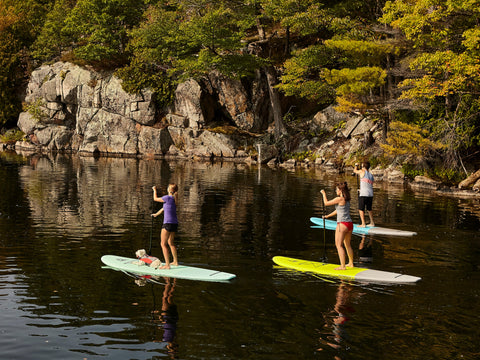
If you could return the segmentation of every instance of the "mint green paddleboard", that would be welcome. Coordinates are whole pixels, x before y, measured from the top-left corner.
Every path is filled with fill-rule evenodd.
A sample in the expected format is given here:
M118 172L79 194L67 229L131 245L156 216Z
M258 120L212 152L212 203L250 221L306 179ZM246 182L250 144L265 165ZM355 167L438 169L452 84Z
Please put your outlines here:
M173 266L169 269L156 269L144 264L139 264L138 259L111 255L103 255L101 261L106 265L115 269L137 274L176 278L202 281L223 282L234 279L236 275L224 272L201 268L182 265L177 266Z

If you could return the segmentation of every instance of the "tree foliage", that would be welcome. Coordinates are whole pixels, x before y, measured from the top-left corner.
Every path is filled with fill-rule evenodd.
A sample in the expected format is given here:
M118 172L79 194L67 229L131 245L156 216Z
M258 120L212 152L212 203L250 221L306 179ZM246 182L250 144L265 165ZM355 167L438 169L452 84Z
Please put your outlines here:
M381 20L401 30L416 50L409 67L415 75L399 84L402 91L401 98L407 99L429 110L430 116L427 126L431 129L431 134L445 143L447 166L457 167L461 164L460 151L464 151L471 147L480 145L480 81L479 77L480 71L479 51L480 47L480 28L477 23L480 16L480 0L458 0L436 1L419 0L415 1L398 1L386 3L385 14Z
M116 65L121 64L125 56L125 49L128 42L127 32L139 23L146 5L144 0L78 0L74 8L69 12L64 21L64 25L61 30L62 35L68 38L74 49L74 53L77 58L90 62Z
M21 1L11 0L0 0L0 126L7 124L15 124L17 115L21 110L21 102L18 94L19 90L23 84L30 66L30 58L28 50L35 38L44 18L49 1L45 1L25 0Z
M67 59L103 68L112 68L120 76L127 91L138 92L147 87L155 91L159 105L164 106L172 102L174 85L190 77L201 78L213 71L238 79L248 77L260 70L267 79L276 126L282 127L278 93L317 102L319 108L334 104L341 111L362 111L382 114L390 111L387 105L396 100L411 102L411 110L416 112L407 125L421 127L402 129L396 121L390 127L389 142L399 133L413 139L418 135L434 143L420 142L444 157L450 167L461 165L461 154L473 153L480 144L480 25L480 0L242 0L0 0L0 124L13 123L20 110L20 94L31 69L43 62ZM399 143L387 143L387 147L404 146ZM439 141L446 145L442 148L434 147Z
M393 159L399 155L408 156L410 161L415 160L431 158L438 154L438 150L442 149L445 146L428 138L429 134L429 131L415 124L409 124L399 121L395 121L390 124L391 132L385 144L382 144L382 146L388 156Z

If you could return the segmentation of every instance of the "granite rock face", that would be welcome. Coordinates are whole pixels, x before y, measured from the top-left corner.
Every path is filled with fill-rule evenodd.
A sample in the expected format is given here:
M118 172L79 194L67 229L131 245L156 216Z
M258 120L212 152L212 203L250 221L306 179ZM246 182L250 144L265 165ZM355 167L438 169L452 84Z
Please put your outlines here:
M238 145L235 138L208 131L208 127L219 122L229 124L243 131L262 131L267 128L269 116L268 101L265 85L260 74L252 83L246 84L238 80L228 79L215 72L201 82L191 79L177 86L174 102L170 109L158 109L155 105L155 94L147 88L136 94L129 94L123 90L121 80L110 73L106 74L86 69L70 63L59 62L41 67L32 72L25 96L26 111L21 113L18 120L18 127L26 134L29 141L43 150L60 150L84 153L97 153L135 155L163 155L182 152L208 157L236 157Z

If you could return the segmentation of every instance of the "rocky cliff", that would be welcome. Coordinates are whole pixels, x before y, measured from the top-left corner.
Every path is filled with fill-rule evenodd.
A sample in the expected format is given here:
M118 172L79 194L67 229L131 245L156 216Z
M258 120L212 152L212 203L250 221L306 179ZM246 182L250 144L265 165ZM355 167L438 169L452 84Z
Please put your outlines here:
M331 107L321 111L310 118L300 119L303 129L289 139L290 149L279 149L272 144L270 134L272 119L266 76L259 71L254 80L248 82L229 79L215 72L200 81L191 79L177 86L174 103L168 109L158 109L155 105L155 94L146 89L137 94L129 94L124 91L120 80L112 74L89 70L69 63L59 62L52 65L45 65L32 72L25 99L25 111L20 114L17 126L26 134L26 141L17 142L16 148L22 150L47 151L69 151L87 155L98 154L130 156L239 159L245 161L264 163L278 159L281 151L299 155L308 153L312 156L301 163L302 166L321 165L343 171L348 160L360 155L379 159L381 151L376 145L383 132L377 123L359 114L339 114ZM397 165L384 169L376 169L376 178L394 182L404 183L404 177ZM441 184L421 177L414 182L416 186L439 189ZM296 159L281 162L281 166L294 168L300 165ZM466 188L480 189L480 180L477 176ZM302 133L310 135L302 138Z
M229 158L247 156L247 152L239 150L252 145L256 137L247 134L267 129L269 118L267 90L260 74L254 82L247 84L225 78L218 74L212 74L201 83L192 79L179 85L176 90L174 104L168 109L159 109L155 107L154 95L148 88L137 94L128 94L122 89L121 80L111 74L104 74L68 63L60 62L52 65L45 65L32 72L25 99L25 111L19 115L18 126L26 135L29 141L17 144L18 148L33 147L48 150L75 151L81 153L92 153L158 156L173 154L177 156L225 157ZM223 125L230 124L236 131L237 136L229 136L208 129L220 121Z

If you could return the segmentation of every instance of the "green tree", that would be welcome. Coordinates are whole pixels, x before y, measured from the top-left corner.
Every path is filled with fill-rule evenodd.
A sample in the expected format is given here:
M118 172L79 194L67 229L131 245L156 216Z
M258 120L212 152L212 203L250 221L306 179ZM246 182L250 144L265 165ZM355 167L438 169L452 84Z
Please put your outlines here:
M415 50L410 65L412 76L398 85L403 89L401 98L408 99L427 111L430 117L422 125L430 129L432 136L446 144L445 158L447 166L455 168L462 166L461 153L480 145L480 79L478 75L480 71L479 57L480 53L480 28L477 23L480 16L480 0L456 0L432 1L422 0L412 1L398 0L386 4L382 21L400 30Z
M67 15L65 19L65 24L62 30L62 35L69 39L69 41L73 48L73 52L76 58L94 64L104 67L107 66L117 66L125 62L127 55L125 51L128 40L128 31L139 24L146 6L151 1L145 0L78 0L75 6Z
M51 1L31 0L0 0L0 126L7 124L12 127L16 122L17 116L21 110L21 106L19 94L31 68L31 61L28 50L34 40L40 28Z
M199 79L205 76L210 72L215 70L232 78L240 78L252 75L255 70L264 64L264 60L244 52L246 31L251 24L245 14L234 8L229 7L230 3L225 1L170 1L166 3L160 2L149 7L144 16L144 21L137 27L129 32L130 40L127 51L135 55L129 64L117 72L124 81L134 89L136 84L143 82L156 91L159 103L164 105L172 101L173 84L192 77ZM144 75L140 77L131 75L142 71Z
M333 98L337 100L337 110L347 112L353 110L364 111L368 109L372 109L382 96L379 90L384 85L387 74L385 67L389 55L395 52L395 47L386 42L368 38L359 40L352 38L350 33L343 36L324 40L322 44L310 46L295 53L293 57L285 62L280 86L278 87L288 95L302 96L325 105L331 103ZM351 27L347 22L343 22L344 26Z
M41 61L48 61L54 59L59 59L63 51L71 49L71 45L68 38L64 36L62 29L64 28L66 15L72 10L77 0L56 0L52 9L47 14L41 30L32 47L32 57Z

